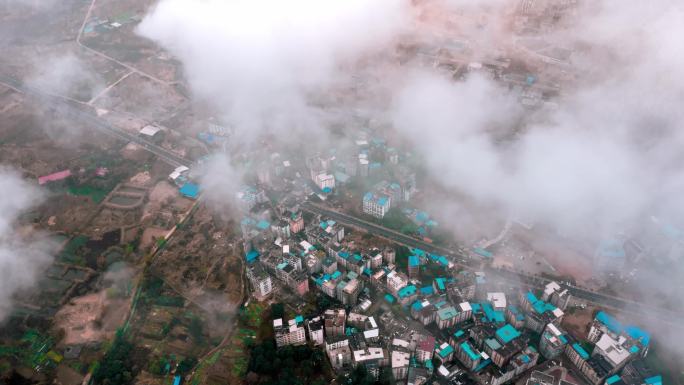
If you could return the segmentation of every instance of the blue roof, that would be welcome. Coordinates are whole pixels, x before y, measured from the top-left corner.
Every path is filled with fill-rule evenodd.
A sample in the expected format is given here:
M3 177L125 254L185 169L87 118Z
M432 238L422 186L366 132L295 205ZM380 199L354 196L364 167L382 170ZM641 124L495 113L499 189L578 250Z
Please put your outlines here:
M268 221L264 220L261 220L257 223L256 227L262 230L265 230L269 228L270 227L270 223Z
M420 264L420 259L418 256L414 255L410 255L408 258L408 262L409 266L413 267L421 265Z
M660 375L655 375L657 376L650 377L645 379L646 384L653 385L662 385L662 376Z
M439 256L438 260L440 264L445 265L443 266L448 266L449 262L447 258L443 256Z
M620 376L616 374L610 377L606 380L606 384L610 385L621 380Z
M259 257L260 253L256 250L252 250L247 253L246 252L246 257L245 257L247 262L251 262L255 260Z
M454 333L454 335L456 338L460 337L466 333L462 330L460 329L458 330Z
M422 304L420 300L418 300L412 304L412 310L416 311L420 311L422 308Z
M497 337L504 343L508 343L521 335L519 331L515 329L512 325L506 323L506 325L498 329L496 332Z
M328 187L324 187L322 190L322 192L328 194L333 192L332 188Z
M364 194L363 200L368 201L372 200L373 198L373 194L370 192L368 192Z
M435 278L435 280L434 280L437 285L438 290L442 291L446 290L445 284L445 278Z
M440 357L444 358L446 357L454 351L453 347L451 345L447 345L445 348L440 350L438 354Z
M495 311L489 303L483 303L482 306L487 321L497 323L501 323L505 322L505 316L503 312L504 311Z
M482 307L481 304L477 303L472 303L471 305L473 313L475 314L480 313L482 309L480 308Z
M182 377L180 375L176 375L175 374L174 379L173 385L180 385L181 383Z
M332 279L336 279L340 277L341 276L341 272L340 271L337 271L333 272L333 273L331 277Z
M420 222L424 222L428 220L429 219L429 215L425 212L421 212L423 211L416 213L415 219Z
M481 363L477 365L473 371L475 372L479 372L480 371L490 364L492 362L491 359L487 359L480 362Z
M404 287L398 291L399 298L403 298L416 294L417 288L413 285L409 285Z
M179 192L184 196L189 198L196 199L198 196L200 191L200 187L198 185L191 183L187 182L189 183L185 183L180 189Z
M380 197L379 199L378 197L377 203L382 206L386 205L388 201L389 200L385 197Z
M492 258L493 256L494 255L490 252L482 248L477 247L472 250L477 254L487 258Z
M413 254L418 256L421 257L426 255L426 252L424 250L417 248L412 248L411 251Z
M481 356L480 355L475 353L467 342L464 342L459 346L464 350L471 360L475 360L479 358Z
M395 298L391 295L389 294L385 294L384 299L385 297L385 300L391 304L395 302Z
M350 255L349 253L344 251L340 251L339 253L338 251L338 256L342 257L344 259L348 259Z
M589 358L589 355L584 348L583 348L577 343L573 343L572 346L575 351L579 354L581 358L585 360Z
M611 331L615 333L621 333L622 329L622 325L613 317L603 311L599 311L596 315L595 319L603 324Z
M420 288L421 294L426 295L432 295L434 292L434 290L432 286L425 286L425 287Z
M649 345L650 341L650 334L642 329L636 326L628 326L625 328L625 332L632 338L638 340L640 340L643 345Z
M298 324L302 323L304 320L303 316L301 315L297 315L295 318L295 322Z

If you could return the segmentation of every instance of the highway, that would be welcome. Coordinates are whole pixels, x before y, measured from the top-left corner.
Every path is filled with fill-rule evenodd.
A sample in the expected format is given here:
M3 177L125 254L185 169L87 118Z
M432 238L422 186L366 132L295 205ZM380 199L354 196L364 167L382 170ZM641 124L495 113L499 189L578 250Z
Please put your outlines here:
M42 103L50 107L58 108L69 116L85 123L90 127L98 130L103 133L118 139L128 142L134 142L155 155L163 161L174 167L184 166L191 167L191 162L184 158L147 140L112 125L108 122L96 116L93 109L89 107L80 107L60 97L28 85L14 78L0 75L0 84L3 84L21 93L39 98Z
M546 278L497 268L487 267L481 259L473 259L461 248L455 251L443 248L347 214L336 211L311 202L306 202L302 205L302 209L309 212L326 216L343 224L360 229L369 233L408 247L422 249L428 252L443 255L456 265L472 270L480 270L486 272L489 277L493 276L514 285L521 283L541 290L550 280ZM684 327L679 321L684 315L684 311L680 309L674 310L647 303L639 302L592 291L566 284L562 284L575 297L599 305L637 315L644 318L655 319L668 325L680 328Z

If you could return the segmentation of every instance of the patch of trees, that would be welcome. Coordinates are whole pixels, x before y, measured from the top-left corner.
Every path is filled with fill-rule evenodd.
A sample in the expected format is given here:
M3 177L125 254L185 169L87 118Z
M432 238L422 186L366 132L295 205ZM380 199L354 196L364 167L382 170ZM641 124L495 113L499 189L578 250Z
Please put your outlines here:
M122 330L120 328L116 333L112 344L100 362L94 367L92 379L94 384L111 385L126 385L131 383L134 377L133 362L131 353L134 345L126 339Z
M286 346L278 350L274 340L270 339L262 342L251 348L248 371L258 374L262 378L261 384L268 385L314 385L325 384L323 371L325 360L323 351L306 346Z
M409 235L414 234L418 231L418 226L405 215L400 209L395 207L390 209L382 219L381 224L386 227L403 233Z

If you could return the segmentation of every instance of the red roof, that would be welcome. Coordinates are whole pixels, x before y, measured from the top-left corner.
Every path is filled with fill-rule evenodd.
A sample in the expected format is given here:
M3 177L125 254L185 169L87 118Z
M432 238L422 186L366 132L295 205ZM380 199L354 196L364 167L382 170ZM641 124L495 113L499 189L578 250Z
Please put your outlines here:
M65 179L71 176L71 171L67 169L68 170L65 170L48 175L39 177L37 182L41 185L45 184L49 182L57 181Z
M434 350L435 346L435 338L432 336L424 336L424 337L419 343L419 349L423 351L428 351L430 352Z

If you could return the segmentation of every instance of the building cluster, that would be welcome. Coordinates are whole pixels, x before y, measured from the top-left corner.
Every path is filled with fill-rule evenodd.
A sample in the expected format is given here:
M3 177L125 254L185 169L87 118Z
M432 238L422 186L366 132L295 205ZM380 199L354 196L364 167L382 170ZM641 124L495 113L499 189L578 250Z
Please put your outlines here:
M374 217L382 219L392 207L396 207L402 202L408 202L413 194L417 191L415 179L415 174L410 172L405 168L399 168L398 177L398 182L389 182L385 180L378 183L369 191L364 194L362 200L362 208L363 212Z
M565 354L576 367L587 381L594 385L603 384L623 384L635 385L648 384L662 382L661 377L657 376L648 369L643 360L648 353L650 342L650 334L637 326L624 326L613 317L607 313L599 311L594 318L584 344L577 341L568 341L564 350Z
M637 327L624 327L604 312L598 313L585 343L581 342L566 332L561 325L571 298L569 291L554 281L539 291L502 291L499 285L489 283L485 273L457 269L449 258L413 248L400 268L394 248L365 248L345 239L345 228L335 221L315 215L304 224L303 213L296 205L272 207L260 204L257 199L241 223L245 237L247 275L255 299L262 300L284 291L300 298L311 291L329 297L337 307L306 319L300 316L290 320L277 319L272 322L277 346L304 344L308 342L324 349L334 369L342 372L361 364L377 377L382 367L391 370L395 378L409 384L420 384L435 376L446 379L465 373L483 383L498 385L510 382L528 372L541 361L567 357L586 380L595 385L610 381L609 385L620 381L635 385L649 374L639 364L648 352L649 335ZM397 332L392 325L407 323L418 326ZM376 320L378 308L385 310L380 325ZM259 190L245 190L257 195ZM371 308L375 309L376 315L369 314Z

